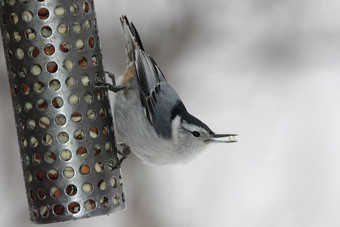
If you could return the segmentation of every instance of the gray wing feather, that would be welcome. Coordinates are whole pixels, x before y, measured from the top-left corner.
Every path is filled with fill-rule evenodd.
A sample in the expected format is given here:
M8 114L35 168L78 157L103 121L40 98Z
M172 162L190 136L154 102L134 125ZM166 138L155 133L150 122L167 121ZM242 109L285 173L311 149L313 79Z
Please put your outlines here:
M148 120L158 134L165 138L171 138L171 107L175 105L179 99L178 95L172 87L168 85L164 76L152 57L145 52L141 41L137 31L133 24L129 22L126 16L122 16L121 20L125 35L127 53L130 61L134 61L138 81L140 89L140 96L145 115Z
M163 74L151 56L147 54L142 50L136 48L135 55L136 60L135 65L139 83L141 100L142 104L145 109L146 116L149 121L153 126L159 135L165 138L171 138L171 107L175 105L179 99L179 98L175 90L167 83L165 78Z

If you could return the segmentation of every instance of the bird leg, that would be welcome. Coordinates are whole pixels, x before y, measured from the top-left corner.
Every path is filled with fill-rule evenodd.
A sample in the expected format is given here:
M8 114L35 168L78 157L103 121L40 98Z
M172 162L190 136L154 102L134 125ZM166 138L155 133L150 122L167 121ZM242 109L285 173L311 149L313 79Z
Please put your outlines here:
M121 143L117 142L117 144L122 145L123 148L122 151L117 150L118 155L122 157L119 158L118 156L117 159L118 159L116 165L115 163L114 169L116 169L120 168L122 163L129 155L131 151L129 147L124 143Z
M106 75L106 74L111 78L112 82L112 84L111 84L99 79L98 80L96 87L98 88L102 88L110 90L116 93L117 92L125 88L125 86L120 86L116 85L115 77L114 74L106 71L103 71L104 75Z

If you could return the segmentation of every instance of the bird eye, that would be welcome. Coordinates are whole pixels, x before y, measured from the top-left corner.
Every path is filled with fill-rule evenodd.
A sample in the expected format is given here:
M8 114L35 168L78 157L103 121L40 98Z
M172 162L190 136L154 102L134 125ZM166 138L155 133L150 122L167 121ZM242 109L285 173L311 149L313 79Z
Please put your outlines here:
M200 136L200 133L198 131L194 131L192 132L193 136L198 137Z

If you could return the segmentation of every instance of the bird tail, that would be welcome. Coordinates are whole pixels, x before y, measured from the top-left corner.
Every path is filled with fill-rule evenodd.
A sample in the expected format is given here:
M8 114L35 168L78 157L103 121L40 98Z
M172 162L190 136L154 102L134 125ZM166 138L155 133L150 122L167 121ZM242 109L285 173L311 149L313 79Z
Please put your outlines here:
M123 28L125 39L126 49L126 53L129 59L129 61L132 61L132 63L135 59L134 55L135 49L139 49L138 48L144 51L144 48L139 35L135 27L132 22L130 23L126 15L122 15L120 18L121 23Z

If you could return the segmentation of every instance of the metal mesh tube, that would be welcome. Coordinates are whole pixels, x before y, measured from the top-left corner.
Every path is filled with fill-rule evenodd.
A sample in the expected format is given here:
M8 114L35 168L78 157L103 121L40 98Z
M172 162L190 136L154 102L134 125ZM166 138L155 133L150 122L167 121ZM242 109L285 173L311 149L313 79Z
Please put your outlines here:
M31 221L38 224L64 221L106 214L124 209L125 205L120 168L114 171L113 167L117 161L117 156L110 104L107 91L93 87L99 77L103 79L103 67L93 1L75 0L56 0L52 1L36 0L0 0L1 30L16 124L27 196L29 206Z

